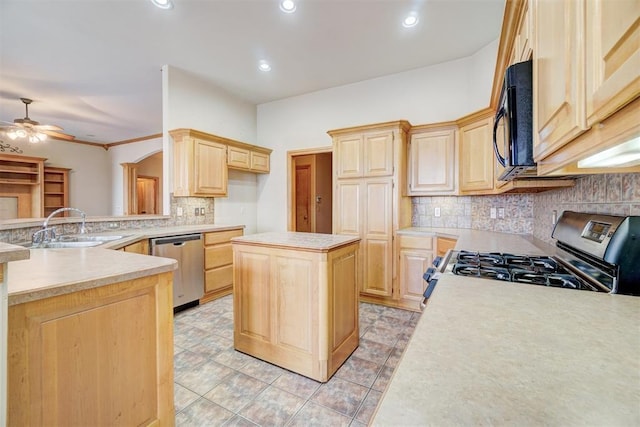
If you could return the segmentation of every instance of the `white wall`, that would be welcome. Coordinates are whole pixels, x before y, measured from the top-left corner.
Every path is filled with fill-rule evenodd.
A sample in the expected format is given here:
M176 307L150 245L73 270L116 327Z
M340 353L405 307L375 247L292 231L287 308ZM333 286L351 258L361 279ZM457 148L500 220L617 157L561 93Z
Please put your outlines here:
M288 150L327 146L331 146L331 138L326 134L328 130L360 125L404 119L415 125L453 120L488 106L489 102L496 59L498 41L496 40L471 57L414 70L259 105L257 110L258 144L273 149L270 175L258 176L258 212L257 231L286 231L287 221L287 175L286 154Z
M111 201L112 179L108 152L102 148L83 144L74 143L51 139L37 144L32 144L25 141L11 141L12 145L20 147L23 151L23 155L46 158L45 166L70 168L69 179L69 206L80 209L92 216L102 216L111 214Z
M113 186L110 199L111 211L108 215L124 215L124 210L123 206L124 200L124 191L122 163L136 163L145 158L163 150L162 138L155 138L148 140L115 146L109 149L109 160L111 179Z
M237 98L217 87L176 67L165 65L163 69L163 132L166 137L164 141L164 153L171 153L171 141L168 135L169 130L180 128L190 128L256 145L257 126L256 121L256 109L255 105ZM214 222L218 224L244 224L248 226L246 232L250 232L249 225L255 230L256 218L256 196L257 182L254 175L247 176L230 173L228 198L215 198ZM172 180L168 176L165 180L165 196L172 191ZM172 177L171 157L167 155L165 159L165 171L169 170ZM164 205L166 210L169 204L167 201Z

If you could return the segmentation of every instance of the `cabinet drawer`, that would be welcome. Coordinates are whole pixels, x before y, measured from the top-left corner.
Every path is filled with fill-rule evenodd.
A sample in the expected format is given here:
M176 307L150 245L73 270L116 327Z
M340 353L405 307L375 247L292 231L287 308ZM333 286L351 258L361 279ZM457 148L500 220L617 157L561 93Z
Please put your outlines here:
M438 237L437 240L437 256L444 256L448 250L450 250L454 249L455 245L456 245L457 239L446 238L442 237Z
M204 241L204 245L207 246L222 243L229 242L231 238L243 235L243 229L237 230L231 230L227 231L213 232L205 233Z
M230 265L225 266L209 270L205 272L205 292L215 291L222 288L229 286L233 284L233 267L234 266Z
M433 237L429 236L421 237L415 236L411 236L401 235L400 238L400 247L403 248L428 249L433 249Z
M232 248L230 243L227 243L212 247L205 248L205 270L222 266L232 264L233 260L233 255Z

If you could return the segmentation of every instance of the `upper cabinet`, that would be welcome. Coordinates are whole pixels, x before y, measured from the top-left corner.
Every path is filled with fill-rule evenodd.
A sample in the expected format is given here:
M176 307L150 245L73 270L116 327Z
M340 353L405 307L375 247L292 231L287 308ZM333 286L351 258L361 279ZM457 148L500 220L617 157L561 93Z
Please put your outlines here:
M413 126L409 133L408 158L408 195L413 196L444 195L455 194L457 189L456 183L457 177L457 149L456 145L457 137L457 125L453 122L434 125Z
M640 94L640 2L636 0L589 0L585 5L586 24L584 34L586 45L585 55L586 63L586 110L587 124L591 126L608 117Z
M584 47L582 42L584 1L536 0L533 5L534 24L533 63L534 144L534 157L539 158L543 157L574 138L586 129L584 94L585 71L584 62Z
M336 163L335 168L338 178L349 178L383 176L389 176L393 174L393 166L394 158L393 153L394 133L390 130L381 130L372 129L356 135L345 135L336 137L334 144Z
M534 128L535 134L534 157L538 164L538 175L552 175L619 172L636 172L638 168L621 166L614 169L605 167L579 168L578 161L597 154L640 135L637 117L637 101L640 91L640 3L636 0L600 0L578 1L533 0L533 54Z
M459 120L460 128L460 194L483 194L492 193L494 188L494 167L495 159L492 136L493 128L493 110L485 109Z
M170 131L174 144L174 197L181 197L189 196L198 197L215 197L227 195L228 173L228 168L244 170L259 173L268 173L270 166L269 157L272 150L256 146L190 129L179 129Z

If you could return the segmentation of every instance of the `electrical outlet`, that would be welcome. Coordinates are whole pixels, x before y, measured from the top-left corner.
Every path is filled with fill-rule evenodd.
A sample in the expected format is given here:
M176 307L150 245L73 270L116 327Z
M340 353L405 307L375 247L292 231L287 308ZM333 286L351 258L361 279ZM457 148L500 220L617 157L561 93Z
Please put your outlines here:
M108 228L110 229L114 229L119 228L119 223L117 222L111 222L108 224Z
M440 217L441 215L441 211L440 207L435 207L434 210L434 216L436 217Z
M179 216L183 216L183 208L181 207L177 207L176 211L176 215Z
M203 216L205 215L205 209L206 208L202 207L200 209L200 215Z
M194 215L195 213L195 216L199 216L200 209L197 207L195 209Z
M505 208L501 207L499 208L498 209L497 214L498 218L505 218Z
M492 207L490 210L490 218L492 219L496 219L497 217L497 212L496 208Z

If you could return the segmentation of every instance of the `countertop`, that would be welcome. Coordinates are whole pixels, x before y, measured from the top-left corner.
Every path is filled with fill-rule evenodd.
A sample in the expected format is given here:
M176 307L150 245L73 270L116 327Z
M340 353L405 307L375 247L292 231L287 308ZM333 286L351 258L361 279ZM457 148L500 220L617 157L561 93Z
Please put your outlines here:
M9 305L13 305L49 297L97 287L173 270L177 268L177 261L170 259L112 250L149 238L245 228L241 225L215 225L214 224L136 229L124 229L95 234L106 235L123 235L122 239L111 241L95 247L84 248L46 249L29 249L0 242L0 260L7 258L8 264L8 283ZM26 258L14 258L19 256Z
M359 241L361 239L357 236L353 236L328 234L293 232L268 232L232 238L232 244L234 243L284 248L297 249L307 251L315 251L324 252Z
M377 409L372 424L381 426L444 425L596 425L619 426L640 425L640 298L636 297L511 283L445 274L440 279L420 319L404 354ZM450 237L461 236L456 247L472 250L492 250L539 253L529 237L468 230L457 230Z

